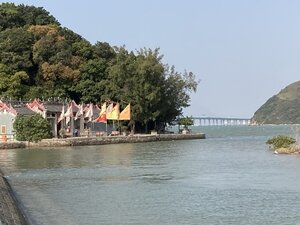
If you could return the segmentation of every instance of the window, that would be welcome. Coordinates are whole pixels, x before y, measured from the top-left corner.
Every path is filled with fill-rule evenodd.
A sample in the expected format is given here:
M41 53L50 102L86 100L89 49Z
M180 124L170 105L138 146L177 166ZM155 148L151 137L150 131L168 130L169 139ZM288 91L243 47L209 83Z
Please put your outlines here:
M6 125L2 125L1 128L1 134L6 134Z

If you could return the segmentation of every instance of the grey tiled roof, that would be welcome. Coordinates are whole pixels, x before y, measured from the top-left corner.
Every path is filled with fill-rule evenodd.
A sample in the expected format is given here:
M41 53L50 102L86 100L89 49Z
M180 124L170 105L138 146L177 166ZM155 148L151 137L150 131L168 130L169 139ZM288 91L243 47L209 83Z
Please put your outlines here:
M52 103L46 102L43 104L47 111L48 112L60 113L62 110L63 103ZM65 107L65 111L67 107L67 106L66 104Z
M22 115L32 115L36 114L35 112L27 108L27 107L23 105L21 106L14 106L13 108L16 110L17 114Z

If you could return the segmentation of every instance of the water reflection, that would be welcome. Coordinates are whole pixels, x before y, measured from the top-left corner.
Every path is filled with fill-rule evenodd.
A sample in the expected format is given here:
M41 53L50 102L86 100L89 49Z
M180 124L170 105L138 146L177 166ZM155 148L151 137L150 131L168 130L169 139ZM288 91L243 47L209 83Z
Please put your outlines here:
M64 168L68 167L77 168L94 165L112 165L130 166L132 163L132 155L135 150L134 144L118 144L120 145L98 146L70 147L64 148L54 148L32 149L0 150L0 161L2 166L8 171L13 171L30 169L59 168Z

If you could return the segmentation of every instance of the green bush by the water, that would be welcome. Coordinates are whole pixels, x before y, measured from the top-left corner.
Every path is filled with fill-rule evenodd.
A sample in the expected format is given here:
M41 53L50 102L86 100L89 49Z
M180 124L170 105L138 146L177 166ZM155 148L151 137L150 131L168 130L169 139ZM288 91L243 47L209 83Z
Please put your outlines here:
M42 139L51 138L51 129L50 125L47 120L42 117L41 115L37 114L36 115L28 116L17 116L13 126L16 132L16 139L20 141L25 141L36 142L42 140Z
M267 144L271 145L274 149L283 148L288 148L293 144L296 142L295 138L289 136L283 135L279 135L277 136L276 136L272 138L267 140L266 144Z

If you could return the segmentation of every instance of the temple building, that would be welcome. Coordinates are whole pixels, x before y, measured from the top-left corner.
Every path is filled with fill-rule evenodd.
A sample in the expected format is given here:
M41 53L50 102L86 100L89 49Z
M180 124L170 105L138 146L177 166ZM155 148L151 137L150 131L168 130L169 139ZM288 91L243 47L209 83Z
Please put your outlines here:
M43 116L49 123L51 127L52 136L55 138L59 137L61 133L59 132L64 131L64 135L69 137L76 136L85 136L89 135L92 130L96 127L93 123L93 119L98 117L100 110L97 106L93 104L83 105L78 105L73 101L68 103L58 102L51 102L45 101L43 102L36 99L31 102L17 101L0 101L0 134L2 142L15 139L15 132L13 128L13 124L17 115L29 116L37 113Z

